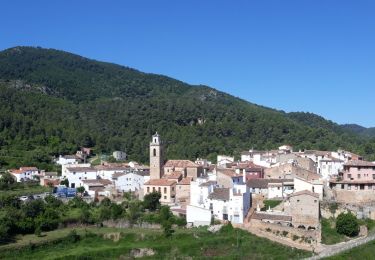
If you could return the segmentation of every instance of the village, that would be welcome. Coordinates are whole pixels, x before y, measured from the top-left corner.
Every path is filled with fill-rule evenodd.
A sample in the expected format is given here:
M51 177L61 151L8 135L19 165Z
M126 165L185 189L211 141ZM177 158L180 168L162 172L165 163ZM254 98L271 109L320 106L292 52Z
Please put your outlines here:
M289 246L312 251L317 251L321 245L321 218L335 216L342 212L353 212L358 219L375 219L375 163L366 161L359 155L346 151L320 151L314 150L294 151L291 145L283 145L274 150L264 151L250 150L242 152L240 160L236 161L233 156L218 155L216 164L198 157L196 161L184 160L168 160L165 156L165 145L161 135L155 133L151 138L149 149L149 166L130 161L125 163L126 153L119 151L112 153L117 162L102 161L97 166L87 162L92 150L84 148L73 155L62 155L54 162L61 166L61 176L56 172L46 172L35 167L23 167L8 171L19 182L26 182L37 178L42 186L54 187L54 197L66 200L78 195L88 201L100 201L107 198L115 202L121 202L124 193L130 192L141 201L145 195L156 192L160 194L160 203L169 206L174 215L186 218L187 226L194 227L230 223L234 226L258 235ZM361 228L360 235L366 236L366 231Z

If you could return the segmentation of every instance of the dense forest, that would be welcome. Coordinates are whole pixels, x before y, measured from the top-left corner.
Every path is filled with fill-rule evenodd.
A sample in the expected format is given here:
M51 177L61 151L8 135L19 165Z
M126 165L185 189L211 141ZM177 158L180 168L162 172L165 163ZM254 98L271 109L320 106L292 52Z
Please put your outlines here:
M375 139L361 134L310 113L286 113L253 104L206 86L193 86L165 76L144 73L127 67L87 59L80 56L57 50L28 47L16 47L0 52L0 169L25 165L34 165L48 169L51 157L66 153L71 153L81 146L93 147L96 153L108 153L114 150L126 150L131 160L147 162L150 137L157 130L167 144L167 158L193 159L200 157L214 158L218 154L232 154L238 156L241 151L251 148L260 149L271 149L285 143L291 144L297 149L345 149L365 155L367 159L375 159Z

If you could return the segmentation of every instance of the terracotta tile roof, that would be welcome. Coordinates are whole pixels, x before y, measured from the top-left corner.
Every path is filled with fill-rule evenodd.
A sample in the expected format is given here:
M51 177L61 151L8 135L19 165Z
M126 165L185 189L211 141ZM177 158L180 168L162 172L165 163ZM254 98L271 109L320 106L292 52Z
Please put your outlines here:
M97 170L95 168L91 167L67 167L66 169L71 172L96 172Z
M36 167L20 167L20 170L27 171L38 171L38 168Z
M314 197L319 198L319 194L311 192L312 191L305 190L304 190L297 192L293 193L290 195L288 196L291 197L303 195L309 195Z
M187 178L183 178L177 185L190 185L190 184L192 180L192 178L190 177L185 177Z
M261 169L264 167L255 164L252 162L240 162L242 163L238 163L235 165L235 169L245 169L252 168Z
M276 184L277 183L282 183L293 182L293 179L251 179L247 181L247 186L251 188L256 188L267 189L269 184L272 183Z
M283 221L291 221L292 219L292 217L287 215L281 215L271 214L255 212L254 213L252 216L253 219L261 220L265 219L266 220Z
M357 167L355 166L371 167L375 167L375 164L371 162L360 160L351 160L344 164L344 166L352 166Z
M216 185L218 183L215 181L208 181L206 182L205 182L199 185L201 187L205 187L213 185Z
M176 182L175 180L161 179L153 179L148 181L147 182L143 184L145 185L158 186L171 186L177 183Z
M8 171L12 174L21 174L26 172L18 169L12 169Z
M164 166L167 167L186 168L195 168L200 167L199 165L189 160L168 160L165 164Z
M86 179L88 180L83 180L81 181L85 184L91 185L89 184L100 184L104 186L111 184L112 184L112 181L111 181L107 179Z
M209 198L211 199L218 200L223 200L228 201L230 197L230 193L229 188L215 188L213 192L209 194Z
M168 179L180 179L182 177L182 173L178 171L174 171L174 172L167 174L162 177L164 177Z
M230 177L239 177L243 175L240 174L236 174L234 170L232 169L217 169L217 172L220 173L224 174Z
M56 172L45 172L44 175L47 176L58 176L58 173Z

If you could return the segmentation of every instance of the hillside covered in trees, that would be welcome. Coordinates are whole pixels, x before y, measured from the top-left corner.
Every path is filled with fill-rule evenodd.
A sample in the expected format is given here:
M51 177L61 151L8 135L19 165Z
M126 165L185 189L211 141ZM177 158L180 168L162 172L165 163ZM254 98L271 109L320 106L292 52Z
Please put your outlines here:
M374 159L375 140L367 136L363 136L313 114L305 113L285 113L253 104L206 86L193 86L165 76L144 73L127 67L87 59L80 56L57 50L28 47L16 47L0 52L0 167L13 167L21 165L35 165L48 168L51 156L73 152L80 146L94 147L96 153L108 153L114 150L126 150L131 160L147 162L150 137L155 131L159 132L167 143L167 157L193 159L200 157L214 158L218 154L237 154L250 148L261 149L270 149L285 143L291 144L297 149L318 149L322 150L344 148L364 155L369 159Z

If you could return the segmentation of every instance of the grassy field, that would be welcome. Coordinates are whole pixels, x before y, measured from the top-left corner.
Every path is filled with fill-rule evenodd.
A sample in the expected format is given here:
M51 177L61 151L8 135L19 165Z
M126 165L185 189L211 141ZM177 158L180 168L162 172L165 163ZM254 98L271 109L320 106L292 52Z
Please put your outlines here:
M375 257L375 241L371 241L371 242L348 251L344 252L340 254L326 259L333 260L346 259L348 260L353 259L351 260L360 259L366 260L369 259L374 259Z
M4 246L0 246L0 259L112 259L121 257L126 258L131 257L135 249L143 249L152 250L154 255L147 257L150 259L167 259L191 257L195 259L199 259L212 257L223 259L298 259L310 256L309 252L289 248L262 238L257 237L242 230L235 229L231 229L212 234L203 228L195 229L177 229L171 238L165 238L161 230L139 229L125 229L103 228L90 227L92 228L80 228L76 229L81 238L78 242L72 242L65 239L72 229L63 229L45 233L45 237L38 237L34 235L30 235L19 237L17 242ZM104 238L105 234L110 234L121 237L115 240Z
M334 225L335 221L332 219L326 219L322 218L321 222L322 230L322 243L328 245L334 244L348 240L344 235L337 233L336 229Z
M282 201L280 200L264 200L263 203L264 203L264 207L260 210L264 211L268 210L269 206L271 208L273 208L279 205Z
M5 194L11 196L24 196L38 194L46 192L51 192L52 189L51 188L38 185L33 185L23 184L25 185L18 188L10 190L0 190L0 195L3 194Z

